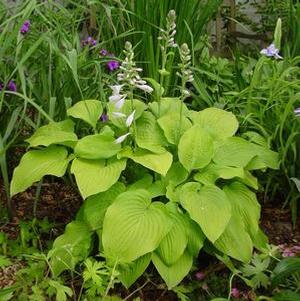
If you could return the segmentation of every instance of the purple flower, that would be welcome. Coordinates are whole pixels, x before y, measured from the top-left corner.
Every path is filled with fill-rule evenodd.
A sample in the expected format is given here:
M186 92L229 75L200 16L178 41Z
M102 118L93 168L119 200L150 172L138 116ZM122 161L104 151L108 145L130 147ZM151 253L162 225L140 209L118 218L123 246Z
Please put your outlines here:
M82 45L85 46L91 46L89 47L94 46L97 44L97 41L90 36L88 38L82 41Z
M119 68L119 64L120 65L118 61L114 60L109 60L111 61L107 62L107 65L106 65L109 71L111 71L111 72Z
M107 56L108 55L108 51L107 50L103 48L103 49L100 50L100 55L103 56Z
M20 33L24 35L29 31L30 27L30 20L26 20L23 24L20 29Z
M236 288L232 288L231 293L232 297L237 298L241 297L240 296L240 291Z
M198 271L195 275L196 279L200 281L204 279L205 278L205 274L204 273L199 271L199 273Z
M7 86L8 90L15 92L17 91L17 87L14 81L12 80L10 80Z
M0 83L0 91L4 90L2 89L8 90L14 92L18 91L17 90L17 87L15 82L12 80L10 80L8 84L5 87L4 83Z
M100 117L100 120L103 122L107 122L109 119L108 115L103 113Z
M267 56L268 57L273 57L277 59L282 59L282 58L279 54L279 49L276 48L274 43L273 43L266 48L262 49L260 53Z
M294 111L296 117L300 117L300 106L298 109L297 107Z

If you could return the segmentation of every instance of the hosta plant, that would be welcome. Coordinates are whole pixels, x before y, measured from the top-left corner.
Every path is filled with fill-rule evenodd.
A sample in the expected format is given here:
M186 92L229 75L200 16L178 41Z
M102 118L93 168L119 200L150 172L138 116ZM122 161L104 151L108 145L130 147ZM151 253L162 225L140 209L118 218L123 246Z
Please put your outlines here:
M112 94L107 102L96 100L80 101L67 111L69 118L63 121L50 123L38 129L27 141L30 147L15 170L11 184L11 194L15 195L47 175L62 177L68 171L74 176L84 202L74 221L67 225L65 233L56 239L49 254L50 266L54 277L68 269L74 269L78 263L83 262L96 248L105 258L108 265L112 266L113 274L127 287L131 286L152 262L169 288L176 286L190 271L194 259L202 248L218 256L228 256L239 261L248 262L251 258L253 248L261 248L265 239L259 228L260 208L254 191L259 187L252 171L278 167L277 154L266 147L262 137L252 132L243 138L236 135L239 125L237 119L232 113L216 108L209 108L198 112L189 109L185 102L190 93L186 89L186 83L193 80L190 65L191 58L186 43L179 48L181 63L178 74L182 83L179 98L165 97L163 86L149 78L150 87L139 75L141 69L136 67L131 43L126 43L125 56L118 75L118 84L111 86ZM82 136L75 122L84 122L92 128L90 134ZM152 94L153 101L142 101L143 97L136 97L136 90ZM172 45L163 51L167 58L169 51L174 51ZM163 82L167 76L167 72L162 72Z

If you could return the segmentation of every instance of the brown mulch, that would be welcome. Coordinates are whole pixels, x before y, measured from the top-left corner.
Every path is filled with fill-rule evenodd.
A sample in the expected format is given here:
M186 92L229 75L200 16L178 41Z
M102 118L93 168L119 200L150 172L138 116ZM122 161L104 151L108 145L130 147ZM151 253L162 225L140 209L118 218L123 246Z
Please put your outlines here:
M276 208L269 206L262 206L261 226L265 233L269 237L269 242L275 245L283 245L287 246L300 245L300 218L298 217L297 223L294 228L291 222L292 218L291 217L291 213L289 209Z

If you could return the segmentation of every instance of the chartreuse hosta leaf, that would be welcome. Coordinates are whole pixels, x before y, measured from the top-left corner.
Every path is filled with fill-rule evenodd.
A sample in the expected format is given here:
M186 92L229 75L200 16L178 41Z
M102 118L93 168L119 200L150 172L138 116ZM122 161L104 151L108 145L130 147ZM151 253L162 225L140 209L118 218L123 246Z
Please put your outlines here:
M180 193L180 200L181 204L187 211L192 219L197 222L208 239L212 242L216 241L224 231L231 217L231 205L225 193L221 189L214 185L208 186L200 186L202 185L193 181L182 186Z
M209 164L213 156L214 150L212 137L203 129L199 125L195 125L189 129L184 133L179 142L178 148L178 152L179 160L185 168L189 171L195 169L202 168Z
M164 152L159 154L153 153L149 151L141 149L138 149L134 151L130 148L126 148L121 151L118 155L119 158L129 158L133 160L133 161L146 167L162 175L166 175L172 163L173 158L171 153L167 151Z
M232 211L234 215L241 217L242 220L245 226L246 231L254 238L259 230L258 224L260 216L260 206L256 198L256 195L245 186L241 183L237 182L233 182L233 183L229 185L224 187L224 191L229 199L232 206Z
M250 142L242 138L238 137L230 137L225 140L223 144L220 144L216 150L214 155L213 160L217 165L226 166L240 167L244 167L249 170L254 169L259 169L269 167L274 169L278 169L278 154L266 148Z
M197 257L201 248L203 247L204 243L204 242L206 238L199 225L194 221L187 215L186 218L188 225L187 231L188 233L188 239L187 250L193 257Z
M252 241L249 235L246 231L241 217L240 217L233 212L229 222L225 230L219 238L214 242L214 246L225 254L233 258L243 262L247 262L251 260L253 246Z
M103 225L104 216L108 207L110 206L116 197L120 194L125 191L125 184L118 182L111 187L106 191L96 194L89 197L85 200L78 213L76 216L76 220L85 222L93 231L101 229Z
M221 109L215 108L208 108L192 115L192 119L194 123L199 125L203 128L209 132L214 139L224 139L233 136L237 130L239 125L235 115L230 112L227 112Z
M213 184L215 184L216 180L220 178L225 179L240 178L241 181L251 187L255 189L258 189L258 185L257 180L250 172L241 167L220 166L213 163L210 163L209 165L195 174L194 179L199 182L206 185Z
M225 140L224 144L221 144L216 150L214 155L213 160L217 165L224 166L241 167L245 167L250 161L252 159L256 156L256 151L252 144L244 139L239 137L230 137Z
M189 174L188 172L182 165L178 160L177 162L173 162L172 166L171 167L166 175L163 179L163 181L167 184L169 184L171 181L174 185L178 185L182 183L188 178Z
M51 175L59 177L63 176L65 173L70 160L68 156L68 152L66 148L59 146L50 146L40 150L32 150L26 153L22 158L18 166L14 169L13 177L11 183L11 194L12 196L27 189L29 187L34 183L42 179L46 175Z
M84 199L94 194L105 191L118 181L121 173L126 167L126 160L111 159L107 162L104 160L92 160L76 158L73 162L71 166L71 171L75 176L76 181L80 192Z
M155 250L166 235L171 230L172 223L167 210L164 204L159 202L151 202L150 195L146 190L138 190L125 192L119 195L107 211L104 220L102 237L104 252L108 257L114 261L124 263L129 263L146 254Z
M98 134L86 136L78 141L74 150L75 154L76 155L81 158L90 159L107 159L115 155L119 152L121 148L121 144L115 143L115 138L113 132L110 133L108 132Z
M162 153L166 151L164 147L167 146L167 141L153 114L149 112L144 112L140 118L136 122L136 132L135 130L136 137L135 137L137 145L142 148L146 149L155 153Z
M169 143L177 145L178 144L181 137L185 131L189 129L192 125L188 118L186 117L182 114L180 118L180 112L174 112L165 115L158 119L158 121L157 121L159 125L163 131L165 136Z
M173 288L174 287L180 283L184 277L188 274L191 269L193 262L193 257L186 250L181 257L176 261L176 263L171 266L166 265L155 252L152 256L152 261L160 275L163 278L167 285L169 289Z
M167 207L170 213L170 217L173 221L173 225L171 229L168 233L162 240L159 246L155 251L156 253L164 263L169 266L173 265L180 258L184 252L187 246L188 240L188 233L187 229L188 227L188 223L184 214L179 212L177 208L177 204L173 203L168 203Z
M103 111L103 108L101 102L97 100L85 100L83 101L77 102L77 103L67 110L67 115L76 118L83 120L89 124L94 128L95 128L98 121Z
M37 129L31 137L26 140L30 145L31 147L40 146L48 146L51 144L62 144L65 142L77 142L77 137L74 132L74 125L73 121L69 120L65 120L61 122L52 122L48 124Z
M108 106L108 112L109 118L112 123L119 128L126 128L126 118L134 111L135 111L134 118L136 120L138 120L146 109L147 107L145 103L139 100L135 99L133 99L133 101L127 99L124 103L124 104L120 110L117 110L114 103L113 102L109 102L107 106ZM118 117L113 114L113 112L117 112L116 111L124 114L126 117L122 118L123 117Z
M53 246L48 255L50 259L51 270L55 277L65 270L69 269L73 270L78 262L84 260L88 256L91 244L91 237L92 233L89 228L84 222L78 221L73 221L66 226L65 232L54 241Z
M264 147L252 144L254 147L256 151L256 156L250 161L246 167L249 170L255 170L268 168L277 169L279 168L279 157L278 153Z
M189 113L189 111L185 104L178 98L164 97L166 98L161 98L160 103L156 102L149 103L149 107L153 114L157 117L161 117L165 115L173 112L177 113L181 111L181 105L182 107L182 111L184 116L187 116Z
M119 264L118 267L118 272L120 273L118 277L124 286L128 289L143 273L146 269L150 263L151 259L151 252L140 257L131 263L125 264Z

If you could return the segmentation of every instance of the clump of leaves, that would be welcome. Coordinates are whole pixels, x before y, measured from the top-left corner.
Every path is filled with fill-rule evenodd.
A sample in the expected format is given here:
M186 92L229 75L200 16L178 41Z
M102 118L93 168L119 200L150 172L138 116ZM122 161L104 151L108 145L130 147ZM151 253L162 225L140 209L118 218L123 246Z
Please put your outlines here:
M28 141L30 148L15 170L11 184L12 196L22 191L46 175L62 177L68 170L74 175L79 191L85 201L75 220L67 225L65 233L56 239L48 256L52 272L55 277L68 269L74 270L77 264L85 260L96 246L104 255L107 265L119 272L110 277L117 277L128 289L152 262L168 287L173 288L190 272L194 259L203 247L217 255L224 254L243 262L250 262L253 247L261 248L266 244L259 226L260 208L254 192L259 186L251 171L269 168L278 168L278 156L265 145L236 136L240 124L232 113L216 108L209 108L198 112L189 109L184 102L188 95L187 82L194 80L189 70L191 57L186 43L179 49L182 62L179 74L182 84L179 97L165 97L163 87L152 79L150 88L138 75L139 70L133 61L134 53L130 43L126 43L125 57L119 76L121 83L112 87L113 94L108 102L103 103L97 100L86 100L79 102L68 110L69 119L59 122L52 122L38 129ZM85 276L88 282L99 281L100 274L104 272L101 264L88 261ZM150 94L154 88L157 98L149 102L142 101L134 92L137 88ZM90 125L91 133L81 137L75 124L78 119ZM104 123L98 120L105 110L109 121ZM98 236L99 245L95 246L94 236Z

